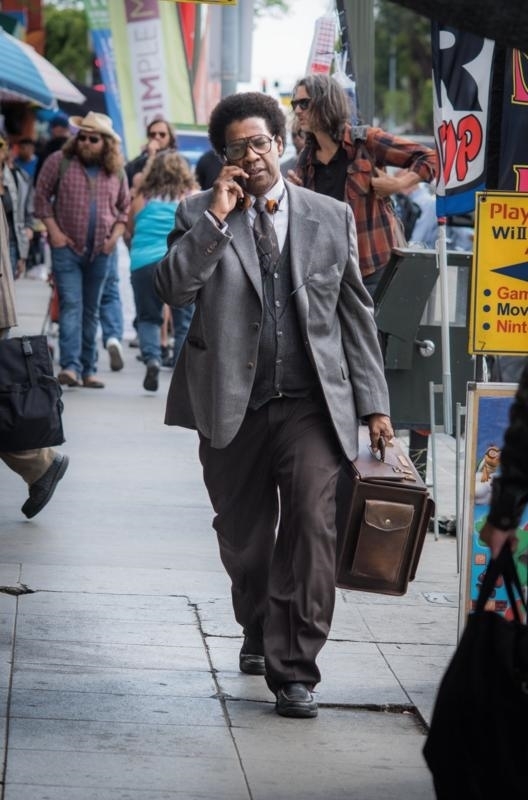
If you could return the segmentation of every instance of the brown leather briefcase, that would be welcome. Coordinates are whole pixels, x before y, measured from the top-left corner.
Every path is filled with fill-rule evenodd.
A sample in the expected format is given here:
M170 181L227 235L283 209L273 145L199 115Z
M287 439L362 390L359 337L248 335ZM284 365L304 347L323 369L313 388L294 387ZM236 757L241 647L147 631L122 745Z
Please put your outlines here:
M408 582L414 579L429 521L434 511L434 504L423 482L397 438L387 443L383 462L371 453L368 428L364 425L360 429L360 444L357 458L347 469L343 468L338 482L336 523L338 533L336 587L403 596L407 590Z

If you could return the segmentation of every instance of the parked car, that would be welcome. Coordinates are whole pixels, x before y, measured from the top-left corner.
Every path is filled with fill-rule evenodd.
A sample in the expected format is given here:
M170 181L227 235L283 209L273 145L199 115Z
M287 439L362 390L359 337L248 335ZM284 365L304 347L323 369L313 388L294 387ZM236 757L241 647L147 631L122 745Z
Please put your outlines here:
M206 126L201 126L185 125L181 124L176 126L176 131L178 143L178 149L182 156L186 158L192 168L194 169L198 160L202 154L211 148L207 132Z

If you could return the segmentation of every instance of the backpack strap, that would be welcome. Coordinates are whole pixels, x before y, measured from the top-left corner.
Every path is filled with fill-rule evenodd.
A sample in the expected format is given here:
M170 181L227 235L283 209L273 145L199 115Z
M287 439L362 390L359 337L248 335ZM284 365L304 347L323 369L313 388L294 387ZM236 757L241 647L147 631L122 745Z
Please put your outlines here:
M63 156L59 164L58 172L56 181L54 187L53 194L56 198L60 183L69 167L71 163L71 159L66 156ZM127 180L128 181L125 169L121 167L118 174L119 181Z
M53 191L53 195L56 199L60 183L71 163L71 159L63 155L59 163L58 172Z

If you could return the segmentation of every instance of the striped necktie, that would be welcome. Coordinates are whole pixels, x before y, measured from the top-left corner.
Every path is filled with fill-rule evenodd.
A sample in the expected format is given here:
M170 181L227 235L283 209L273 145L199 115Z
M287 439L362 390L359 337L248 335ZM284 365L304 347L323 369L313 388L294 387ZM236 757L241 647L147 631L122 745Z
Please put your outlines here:
M257 213L254 223L253 229L260 266L263 273L266 274L271 271L279 259L280 251L278 241L271 216L266 209L266 197L259 197L255 199L254 207Z

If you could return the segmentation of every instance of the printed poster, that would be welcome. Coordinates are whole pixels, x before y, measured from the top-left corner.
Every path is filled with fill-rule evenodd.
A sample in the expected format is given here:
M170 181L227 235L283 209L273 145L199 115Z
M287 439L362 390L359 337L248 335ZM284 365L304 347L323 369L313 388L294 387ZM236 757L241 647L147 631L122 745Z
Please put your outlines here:
M500 473L500 456L504 433L509 423L509 410L518 384L504 383L468 383L463 519L462 524L462 557L459 614L459 635L463 631L468 613L474 610L480 587L489 558L489 549L480 539L479 534L487 518L493 480ZM519 545L514 555L515 564L525 593L528 582L528 510L521 519L517 533ZM497 586L488 607L502 614L508 619L512 619L512 613L504 587Z

